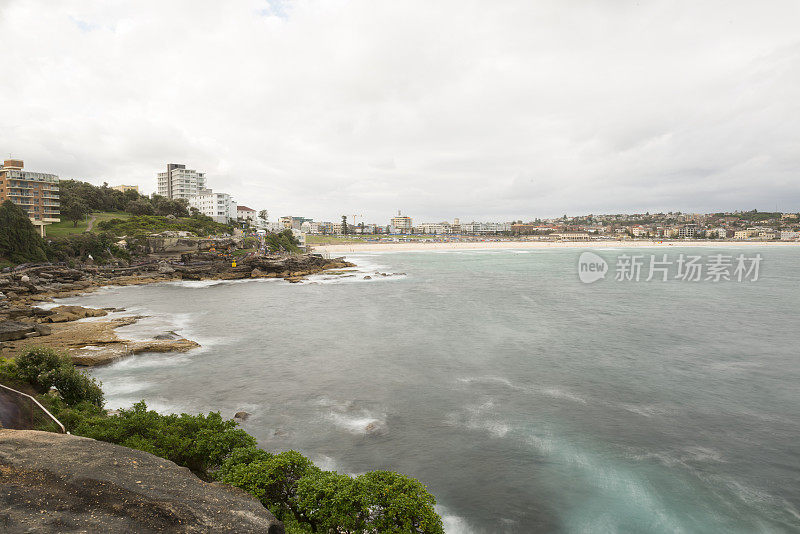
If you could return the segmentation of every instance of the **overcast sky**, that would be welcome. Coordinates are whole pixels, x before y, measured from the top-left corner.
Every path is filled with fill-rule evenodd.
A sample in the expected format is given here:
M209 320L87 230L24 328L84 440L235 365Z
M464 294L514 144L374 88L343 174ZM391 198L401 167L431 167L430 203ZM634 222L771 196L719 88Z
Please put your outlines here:
M758 209L800 211L800 1L787 1L469 0L185 0L58 0L0 0L0 153L24 159L26 168L97 183L138 184L145 194L156 190L156 175L169 161L207 172L207 185L254 209L268 208L271 220L288 213L329 221L353 213L384 224L398 208L418 221L526 219L584 213Z

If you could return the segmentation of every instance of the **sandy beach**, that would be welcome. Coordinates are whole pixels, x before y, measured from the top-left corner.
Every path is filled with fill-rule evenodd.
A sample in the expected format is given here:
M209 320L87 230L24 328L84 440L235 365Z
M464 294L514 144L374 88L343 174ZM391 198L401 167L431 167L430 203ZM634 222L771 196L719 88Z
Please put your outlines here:
M640 241L585 241L563 242L541 241L497 241L475 242L413 242L391 243L362 243L319 245L312 245L312 252L335 254L366 252L418 252L423 251L509 249L559 249L563 248L578 249L631 248L705 247L722 248L765 246L799 246L800 242L794 241Z

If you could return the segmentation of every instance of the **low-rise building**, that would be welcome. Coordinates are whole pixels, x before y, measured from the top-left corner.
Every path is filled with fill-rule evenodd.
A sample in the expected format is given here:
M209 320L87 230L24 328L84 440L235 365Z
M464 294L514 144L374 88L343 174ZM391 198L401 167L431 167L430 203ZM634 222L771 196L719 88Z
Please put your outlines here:
M23 160L10 159L4 161L0 169L0 203L9 200L23 209L42 236L46 236L45 225L60 221L59 177L54 174L25 171Z
M688 224L681 226L678 230L678 238L694 238L697 236L697 232L698 228L696 224Z
M449 222L441 222L439 223L423 223L419 224L416 228L416 232L422 234L432 234L436 235L447 234L452 233L452 228Z
M236 219L241 222L246 222L252 225L257 225L257 212L253 209L246 206L241 205L237 205L236 210L237 215Z
M215 193L207 190L201 194L196 195L189 198L189 206L197 209L201 213L212 218L217 222L226 224L237 219L237 204L228 193Z
M110 189L122 192L124 193L128 191L134 191L139 192L139 188L138 185L118 185L114 186L111 186Z
M749 239L754 237L758 235L759 230L750 228L748 229L735 231L733 238L738 240L743 239Z

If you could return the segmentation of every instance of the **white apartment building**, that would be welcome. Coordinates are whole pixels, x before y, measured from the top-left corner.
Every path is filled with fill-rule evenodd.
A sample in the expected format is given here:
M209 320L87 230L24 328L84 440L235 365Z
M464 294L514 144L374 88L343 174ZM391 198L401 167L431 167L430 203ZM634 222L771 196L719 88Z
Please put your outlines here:
M452 228L449 222L441 222L439 223L420 223L416 228L417 233L424 234L448 234L452 233Z
M190 207L194 207L198 209L200 213L208 216L220 223L226 224L232 220L237 220L237 205L230 195L225 193L215 193L208 190L204 193L193 196L188 199Z
M206 188L205 173L201 173L191 169L187 169L185 165L181 164L168 164L166 172L158 173L158 194L166 197L170 199L188 199L203 192Z
M482 223L474 221L470 223L461 223L460 225L462 233L471 234L491 234L503 232L511 232L511 223L498 223L490 222Z
M724 228L718 227L720 228L710 228L706 230L705 235L708 237L712 235L719 239L723 239L727 238L728 231Z
M790 241L800 239L800 232L796 231L781 231L780 234L780 239L786 241Z

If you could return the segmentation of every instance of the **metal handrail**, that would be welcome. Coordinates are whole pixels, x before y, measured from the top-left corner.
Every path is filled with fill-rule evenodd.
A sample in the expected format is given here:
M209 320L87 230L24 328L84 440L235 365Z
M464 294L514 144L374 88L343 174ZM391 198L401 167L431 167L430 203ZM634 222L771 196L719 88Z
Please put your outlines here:
M0 388L27 399L44 412L60 429L61 433L67 433L64 425L33 397L29 395L4 385L0 383Z

